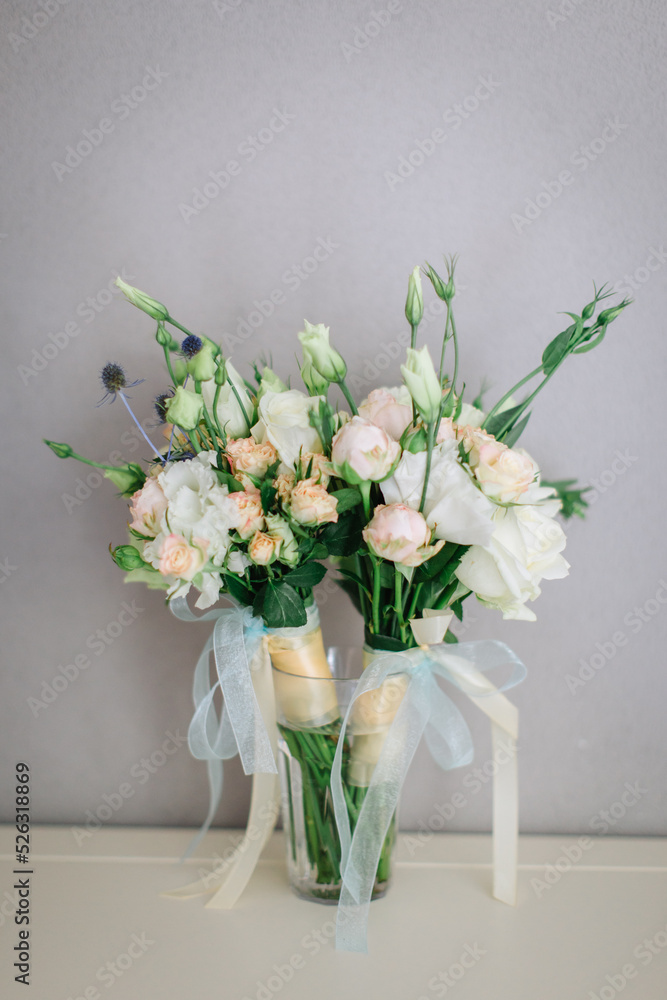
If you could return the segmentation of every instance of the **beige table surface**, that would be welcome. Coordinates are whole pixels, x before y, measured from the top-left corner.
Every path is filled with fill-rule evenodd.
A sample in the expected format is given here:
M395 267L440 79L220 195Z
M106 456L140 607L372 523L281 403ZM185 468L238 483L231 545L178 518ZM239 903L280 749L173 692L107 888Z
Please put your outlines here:
M386 898L371 904L369 955L336 952L332 942L334 908L298 900L287 888L281 833L275 834L238 906L232 911L206 910L201 899L178 901L159 896L212 868L239 839L239 831L213 831L197 858L182 866L175 863L191 835L186 830L102 828L78 846L69 827L38 827L33 830L30 931L31 986L14 982L13 947L18 941L15 913L13 828L0 826L0 997L36 1000L159 1000L326 1000L330 998L418 1000L452 996L459 1000L606 1000L667 1000L667 840L602 837L582 851L575 837L523 837L520 841L519 904L513 909L491 898L490 837L434 834L426 842L406 833L397 847L394 881Z

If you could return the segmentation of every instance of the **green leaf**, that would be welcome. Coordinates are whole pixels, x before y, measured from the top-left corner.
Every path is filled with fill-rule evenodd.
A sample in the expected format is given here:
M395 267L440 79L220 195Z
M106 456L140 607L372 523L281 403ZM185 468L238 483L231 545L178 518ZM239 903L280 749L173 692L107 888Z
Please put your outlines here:
M253 615L256 617L263 617L263 606L268 590L268 584L265 584L256 594L253 603Z
M239 481L235 479L231 473L217 469L216 468L216 473L221 484L227 486L230 493L242 491L245 489L244 488Z
M542 362L544 373L547 375L551 373L567 354L570 341L576 329L576 325L573 324L554 338L546 347L542 355Z
M371 600L371 592L360 576L354 572L337 565L336 569L342 576L351 581L358 587L360 587L367 595ZM341 582L336 579L337 584Z
M497 437L502 433L507 433L521 416L525 409L525 405L521 402L520 404L500 412L484 422L483 429L489 433Z
M337 511L339 516L345 512L353 508L362 502L362 497L360 491L355 488L343 488L330 494L337 500Z
M322 531L320 538L327 548L329 553L336 556L345 556L354 554L360 547L362 540L362 524L360 518L354 512L340 518L337 522L327 524Z
M500 437L500 440L508 447L512 448L523 432L530 418L531 413L528 413L524 418Z
M606 325L594 339L587 342L575 349L573 353L578 354L588 352L601 343L605 336L607 331Z
M230 573L224 573L224 579L225 587L230 595L237 601L245 606L249 606L253 602L254 592L237 576Z
M419 568L415 576L416 582L420 582L433 579L442 575L447 568L453 570L460 560L468 546L463 546L456 543L447 542L439 552L433 557L422 564Z
M268 480L262 483L260 490L260 497L263 510L265 514L270 513L276 494L276 490Z
M314 543L311 549L310 554L313 559L319 560L326 559L329 553L327 547L323 543L318 541Z
M365 630L365 643L375 650L398 652L403 651L408 648L407 644L398 639L389 636L372 634L367 627Z
M271 628L298 627L306 624L307 614L304 601L290 585L284 582L277 584L269 582L266 587L261 610L262 616L267 626Z
M298 587L310 590L320 582L326 574L326 567L318 562L310 561L299 566L283 576L282 580L293 587Z

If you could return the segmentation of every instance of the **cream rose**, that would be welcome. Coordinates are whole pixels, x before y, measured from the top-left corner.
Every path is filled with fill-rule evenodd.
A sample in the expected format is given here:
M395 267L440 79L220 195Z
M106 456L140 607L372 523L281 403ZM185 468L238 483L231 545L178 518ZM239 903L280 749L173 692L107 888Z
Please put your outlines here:
M540 595L540 582L544 579L559 579L568 575L569 565L561 554L566 544L565 534L555 518L560 506L557 500L550 499L538 505L522 504L508 508L496 508L493 536L485 547L474 545L466 552L456 571L456 576L463 585L472 591L482 603L500 610L507 619L535 620L535 614L524 605Z
M229 506L231 525L237 531L241 538L245 540L249 538L257 531L261 531L265 526L263 510L259 493L251 493L244 491L238 491L228 495L227 502Z
M400 446L381 428L359 416L355 416L335 434L332 443L332 465L336 475L351 483L357 483L369 480L379 482L388 476L400 454Z
M250 437L240 439L228 439L226 454L232 466L234 473L241 472L261 478L264 477L269 466L276 462L278 456L275 447L268 441L258 444L251 435Z
M278 393L268 390L259 401L259 420L252 429L254 439L262 443L269 441L276 450L281 460L290 470L294 469L301 453L322 453L322 444L316 430L310 424L310 412L318 407L322 396L310 397L296 389Z
M251 561L257 565L261 565L265 566L275 561L280 551L282 540L276 536L272 536L257 530L251 540L248 549L248 555Z
M330 495L324 487L318 484L314 478L298 481L292 490L289 502L289 511L292 518L298 523L305 525L318 525L330 522L338 522L337 502L336 498Z
M537 474L535 463L525 451L511 449L501 443L495 441L483 444L477 450L477 461L474 467L474 473L484 493L494 500L504 503L517 500L528 488L534 480Z
M444 544L442 540L430 547L431 530L422 514L405 504L377 505L371 521L363 531L363 537L372 552L379 557L407 566L418 566L437 553Z
M412 423L412 402L410 394L405 386L373 389L367 398L359 405L359 415L384 430L394 441L399 441L404 431Z
M129 527L137 532L154 536L159 532L161 520L167 509L168 501L158 482L153 478L149 478L141 490L134 493L131 499L130 510L132 517Z
M191 545L183 536L175 534L169 534L163 540L159 550L159 572L164 576L173 576L190 582L206 563L205 551L207 541L200 539L196 539L197 545Z

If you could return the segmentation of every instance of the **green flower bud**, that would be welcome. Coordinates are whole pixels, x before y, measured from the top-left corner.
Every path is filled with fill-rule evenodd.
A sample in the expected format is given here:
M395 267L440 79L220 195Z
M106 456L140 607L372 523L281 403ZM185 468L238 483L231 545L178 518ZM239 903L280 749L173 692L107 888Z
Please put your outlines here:
M105 469L104 473L104 477L110 480L118 488L122 495L129 497L142 488L146 480L146 475L140 466L135 463L129 463L125 465L113 468Z
M294 535L288 523L284 518L277 514L266 514L265 518L267 526L267 533L272 538L279 538L282 542L279 552L279 561L289 566L296 566L299 560L298 544Z
M330 383L317 371L309 360L305 360L301 368L301 376L310 396L315 396L326 395Z
M202 418L203 410L203 403L202 398L198 393L190 392L181 386L177 386L173 397L166 406L166 417L168 422L174 424L184 430L192 430L197 426Z
M340 353L329 345L329 328L321 324L313 325L305 320L305 330L299 333L298 337L303 347L304 362L310 362L314 369L328 382L338 382L345 378L347 371L347 367Z
M109 545L109 550L114 561L122 570L129 571L147 567L153 569L142 557L137 549L131 545L121 545L113 549Z
M427 347L426 345L420 349L407 348L406 364L400 366L405 384L409 391L411 396L425 423L432 423L438 416L442 398L442 389Z
M227 380L227 374L226 365L224 357L220 354L216 359L216 369L214 374L215 384L221 386L225 384Z
M115 283L121 290L129 301L138 308L156 320L161 321L165 321L170 317L165 306L127 283L118 276Z
M188 374L185 361L181 358L172 359L172 368L177 385L183 385Z
M423 298L420 268L418 266L413 269L409 279L408 291L405 308L405 314L408 321L412 327L416 327L420 323L423 316Z
M195 381L201 382L208 381L213 378L217 370L217 368L211 347L211 342L204 342L200 350L186 362L186 368L189 374L193 377Z
M268 367L264 367L258 393L258 399L261 399L264 394L268 391L279 393L287 391L288 387L272 369Z
M171 351L178 351L180 344L171 335L166 329L162 321L158 321L158 327L156 333L156 339L159 345L167 348Z
M202 335L201 338L204 345L209 347L213 357L215 358L221 354L221 347L212 340L204 335Z
M406 430L401 439L401 443L403 450L415 454L426 451L427 449L427 435L424 427L420 425L417 429L411 427Z
M442 301L447 301L447 286L441 277L427 261L423 271L423 272L430 280L436 294Z
M621 314L628 303L624 301L620 305L601 311L597 321L599 325L606 325L610 323L614 320Z
M73 456L73 449L68 444L62 443L57 443L43 438L44 443L52 450L57 457L62 458L68 458Z

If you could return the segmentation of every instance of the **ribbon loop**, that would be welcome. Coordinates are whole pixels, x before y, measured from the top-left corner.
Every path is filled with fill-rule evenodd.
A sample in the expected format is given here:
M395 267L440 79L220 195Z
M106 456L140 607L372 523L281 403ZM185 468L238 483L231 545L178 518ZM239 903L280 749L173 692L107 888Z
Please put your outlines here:
M369 905L382 848L405 778L422 736L437 764L445 771L473 762L473 746L470 730L458 708L434 679L440 677L453 684L491 718L494 760L505 751L505 766L497 765L494 780L494 896L508 903L514 903L516 880L516 849L518 829L518 794L515 741L518 728L518 711L501 693L524 680L526 667L506 644L487 640L459 645L455 656L444 643L396 653L379 653L363 673L344 718L331 775L331 790L341 846L342 887L337 916L337 948L365 953ZM352 836L342 785L342 749L354 702L368 691L379 687L390 674L408 673L408 688L389 728ZM513 667L509 678L498 688L485 675L508 663Z

